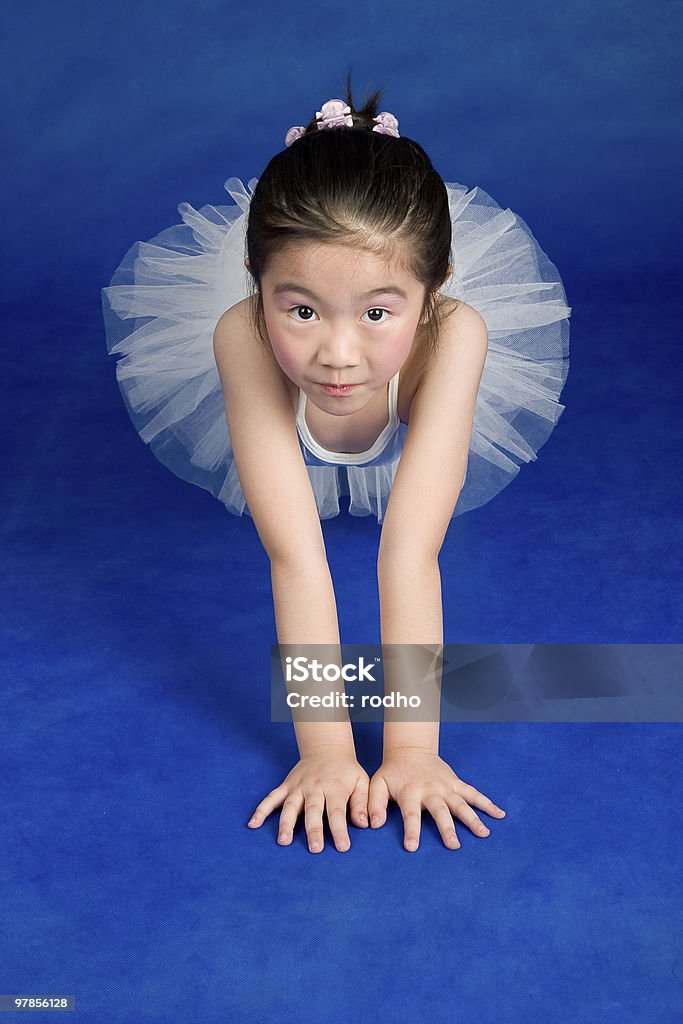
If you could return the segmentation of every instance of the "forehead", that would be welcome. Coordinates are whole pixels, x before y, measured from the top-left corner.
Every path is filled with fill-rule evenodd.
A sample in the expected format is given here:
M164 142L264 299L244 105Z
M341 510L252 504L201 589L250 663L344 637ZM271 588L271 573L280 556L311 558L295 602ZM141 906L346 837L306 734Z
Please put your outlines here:
M419 284L406 267L400 247L383 246L381 253L356 246L334 243L309 242L289 243L273 256L269 262L269 274L273 277L301 278L301 283L324 279L337 280L342 278L347 284L357 279L366 282L370 280L392 281L407 288Z

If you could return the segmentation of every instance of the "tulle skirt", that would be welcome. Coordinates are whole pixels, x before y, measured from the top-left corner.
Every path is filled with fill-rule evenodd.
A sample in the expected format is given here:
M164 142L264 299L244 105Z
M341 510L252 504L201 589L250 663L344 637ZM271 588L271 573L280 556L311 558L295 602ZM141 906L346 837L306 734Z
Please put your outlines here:
M246 189L239 178L229 178L224 185L234 204L196 208L185 202L177 207L183 222L167 228L147 242L136 242L126 253L102 296L107 351L118 356L116 374L123 400L136 430L161 462L176 475L211 492L232 514L250 513L240 486L229 436L222 389L213 353L213 330L222 313L249 293L248 272L244 265L249 204L258 179L251 179ZM560 275L523 220L509 209L503 209L481 188L446 182L452 225L453 272L440 291L473 306L485 320L490 341L477 399L465 480L453 516L484 505L514 479L523 464L534 461L565 408L558 400L568 373L570 311ZM376 515L381 522L398 461L385 472L370 471L349 509L354 515ZM321 518L338 513L338 496L350 493L345 474L308 467Z

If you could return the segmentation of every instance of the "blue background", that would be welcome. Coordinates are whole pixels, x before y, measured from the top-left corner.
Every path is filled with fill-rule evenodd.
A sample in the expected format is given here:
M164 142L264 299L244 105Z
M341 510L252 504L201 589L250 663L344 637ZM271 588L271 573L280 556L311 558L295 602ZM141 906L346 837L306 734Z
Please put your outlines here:
M267 560L250 519L230 516L212 496L172 476L141 442L126 415L104 340L99 295L129 245L179 221L177 203L229 203L223 181L258 176L291 125L305 122L326 98L339 95L350 60L356 97L379 85L403 132L421 141L444 179L478 186L523 217L562 275L571 309L571 371L562 399L567 408L543 452L492 503L453 522L441 554L446 642L664 643L681 642L680 577L680 89L674 73L680 6L629 2L380 4L364 5L141 1L97 6L84 0L4 4L1 55L3 139L3 587L0 910L0 992L73 995L83 1021L291 1021L669 1022L682 1019L674 921L681 896L675 858L680 829L680 732L678 724L443 724L440 751L456 772L508 811L483 841L456 820L462 850L447 851L426 812L418 853L404 851L402 819L395 803L379 832L350 829L352 850L310 855L301 822L291 848L277 846L277 813L254 833L245 825L257 802L283 779L298 757L292 727L269 722L268 646L276 640ZM374 567L379 524L343 515L323 524L345 642L376 642L380 630ZM365 725L356 731L359 758L371 775L381 761L381 726Z

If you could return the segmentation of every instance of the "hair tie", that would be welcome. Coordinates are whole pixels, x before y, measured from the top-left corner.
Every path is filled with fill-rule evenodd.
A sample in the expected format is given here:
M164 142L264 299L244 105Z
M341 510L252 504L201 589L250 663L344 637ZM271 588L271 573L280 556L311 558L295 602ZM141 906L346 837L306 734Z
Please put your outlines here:
M350 108L342 99L331 99L322 104L322 109L316 112L317 130L346 126L353 127L353 121ZM398 121L394 115L386 110L373 118L376 123L370 130L400 138L398 130ZM301 124L289 128L285 137L285 145L289 146L305 134L307 128Z

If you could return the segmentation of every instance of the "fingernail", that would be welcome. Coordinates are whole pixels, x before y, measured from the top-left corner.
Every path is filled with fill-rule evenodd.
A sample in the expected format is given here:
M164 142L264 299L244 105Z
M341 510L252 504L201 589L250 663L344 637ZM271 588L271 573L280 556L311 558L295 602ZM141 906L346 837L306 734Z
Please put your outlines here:
M310 848L312 852L316 852L320 850L320 843L316 841L314 841L310 844Z
M367 822L367 815L363 813L361 813L359 817L362 822Z
M379 825L380 821L380 816L376 814L372 816L371 820L371 824L375 827Z

